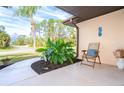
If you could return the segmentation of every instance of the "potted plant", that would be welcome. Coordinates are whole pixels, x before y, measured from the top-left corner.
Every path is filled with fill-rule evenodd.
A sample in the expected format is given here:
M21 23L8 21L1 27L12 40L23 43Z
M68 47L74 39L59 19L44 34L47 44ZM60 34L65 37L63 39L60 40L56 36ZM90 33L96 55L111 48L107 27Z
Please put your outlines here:
M124 69L124 49L119 49L115 51L114 50L114 55L117 59L117 67L120 69Z

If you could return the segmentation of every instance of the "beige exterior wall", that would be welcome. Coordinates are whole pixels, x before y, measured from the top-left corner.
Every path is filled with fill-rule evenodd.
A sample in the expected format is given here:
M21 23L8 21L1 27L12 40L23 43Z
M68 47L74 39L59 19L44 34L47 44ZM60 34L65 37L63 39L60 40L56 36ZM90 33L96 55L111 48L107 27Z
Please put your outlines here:
M122 48L124 49L124 9L122 9L117 11L98 17L85 21L82 22L77 24L79 28L79 58L81 58L81 50L83 49L87 49L88 47L89 42L100 42L101 46L100 44L100 50L101 62L107 64L115 65L116 64L116 60L113 54L113 52L115 49ZM102 37L98 37L98 27L101 26L102 26L103 30L103 35Z

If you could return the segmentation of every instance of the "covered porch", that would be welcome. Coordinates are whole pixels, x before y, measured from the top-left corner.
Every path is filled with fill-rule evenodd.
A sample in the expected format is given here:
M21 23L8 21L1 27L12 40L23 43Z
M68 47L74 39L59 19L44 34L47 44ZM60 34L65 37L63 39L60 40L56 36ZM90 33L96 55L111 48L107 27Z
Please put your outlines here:
M51 71L44 74L39 75L32 70L31 68L31 64L41 59L39 58L35 58L18 62L5 68L1 70L0 71L0 85L7 85L11 86L16 85L20 85L24 86L26 85L31 86L38 85L36 86L53 85L51 86L60 85L60 86L64 85L69 86L67 85L73 86L78 85L76 86L85 85L95 85L93 86L100 85L119 85L123 86L124 84L124 70L121 70L117 68L116 63L116 59L113 54L114 49L123 48L124 46L123 38L124 30L124 7L95 7L76 7L72 6L68 7L63 6L61 7L57 7L59 8L74 15L74 17L68 20L64 21L64 24L72 26L77 27L77 57L80 58L82 57L82 53L81 50L83 49L87 49L89 42L100 42L100 55L102 64L96 64L95 69L92 69L91 67L83 65L80 65L80 63L77 63L70 65ZM97 36L97 34L99 26L102 26L103 30L103 34L102 37Z

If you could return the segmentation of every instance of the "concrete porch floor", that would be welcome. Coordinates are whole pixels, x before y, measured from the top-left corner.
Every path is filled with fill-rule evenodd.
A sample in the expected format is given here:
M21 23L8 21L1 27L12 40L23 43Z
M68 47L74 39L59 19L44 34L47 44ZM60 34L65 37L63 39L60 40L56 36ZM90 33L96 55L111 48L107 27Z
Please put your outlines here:
M39 58L32 58L34 59L24 60L26 61L21 61L5 68L1 70L0 71L0 86L5 85L14 86L18 85L19 86L33 86L56 85L74 85L78 86L79 85L124 85L124 70L120 70L113 66L103 64L99 65L96 65L95 69L93 69L90 67L84 65L80 65L80 63L73 64L62 68L60 68L56 70L51 71L41 75L39 75L32 70L31 65L34 61L35 62L39 60Z

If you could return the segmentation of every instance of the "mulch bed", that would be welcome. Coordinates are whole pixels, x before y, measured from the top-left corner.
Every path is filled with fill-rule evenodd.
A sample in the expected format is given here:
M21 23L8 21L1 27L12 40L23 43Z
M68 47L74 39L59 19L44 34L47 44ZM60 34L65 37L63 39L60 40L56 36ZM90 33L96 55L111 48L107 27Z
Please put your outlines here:
M71 63L67 62L62 63L64 64L53 64L49 62L43 61L45 60L41 60L39 61L38 61L32 64L31 67L36 73L41 74L54 70L68 65L71 65ZM81 61L81 59L75 59L73 64Z
M11 65L13 64L9 64L5 65L0 65L0 70L10 65Z

